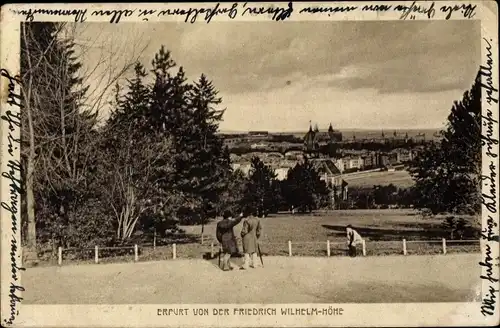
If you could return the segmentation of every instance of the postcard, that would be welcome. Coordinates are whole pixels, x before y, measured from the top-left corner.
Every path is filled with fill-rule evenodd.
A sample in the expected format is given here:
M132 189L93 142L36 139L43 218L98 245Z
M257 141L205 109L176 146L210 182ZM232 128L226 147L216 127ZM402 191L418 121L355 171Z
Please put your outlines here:
M493 1L284 2L8 4L1 7L1 269L1 323L7 327L267 327L494 326L499 324L498 111L498 7Z

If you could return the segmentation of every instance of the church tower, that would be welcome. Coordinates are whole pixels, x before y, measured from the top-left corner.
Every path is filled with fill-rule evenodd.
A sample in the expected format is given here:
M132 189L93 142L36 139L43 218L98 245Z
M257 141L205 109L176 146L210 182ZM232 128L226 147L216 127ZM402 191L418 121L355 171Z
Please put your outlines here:
M330 158L336 158L337 156L337 145L334 143L336 142L338 137L333 128L331 122L328 129L329 140L328 143L328 154Z
M313 131L313 129L310 121L310 126L308 131L304 137L303 142L304 140L304 149L307 154L312 155L316 155L318 149L318 145L317 140L318 132L316 131L317 129L317 125Z

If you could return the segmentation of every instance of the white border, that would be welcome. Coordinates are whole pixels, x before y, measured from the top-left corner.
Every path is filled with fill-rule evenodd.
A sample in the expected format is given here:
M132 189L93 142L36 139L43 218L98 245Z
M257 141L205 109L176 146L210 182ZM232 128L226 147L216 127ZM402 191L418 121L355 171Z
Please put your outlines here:
M497 306L496 315L485 317L480 312L481 303L441 303L367 304L272 304L267 307L277 308L278 316L207 316L157 316L157 309L175 307L171 305L24 305L18 306L19 313L14 326L35 326L39 327L60 326L110 326L159 327L168 326L177 327L194 326L213 327L288 326L292 327L307 326L449 326L494 325L499 322L498 307L499 300L497 292ZM54 10L76 8L87 10L86 22L109 21L109 18L92 16L88 13L96 9L108 10L135 9L135 14L128 17L122 17L120 24L133 21L143 21L142 17L136 17L137 9L198 8L203 7L208 8L213 7L216 3L204 3L188 4L175 3L171 4L82 4L71 5L65 4L6 5L1 8L1 67L17 73L19 69L19 24L24 18L14 15L11 10L46 9ZM401 18L401 13L391 12L384 13L355 11L329 15L323 14L298 14L301 8L314 5L322 5L331 7L352 5L361 8L367 4L383 4L374 2L354 3L305 3L293 2L294 13L288 21L311 20L397 20ZM494 59L493 80L494 85L498 90L498 11L494 1L482 2L436 2L435 6L469 4L477 6L473 19L481 21L482 37L492 41ZM2 322L9 315L10 253L11 224L8 213L2 207L1 236L2 263L1 268L1 304ZM305 308L343 308L343 315L293 316L279 316L280 307ZM212 19L216 21L269 21L269 17L262 15L258 17L236 15L235 20L220 14ZM178 305L185 308L230 308L252 307L252 304L238 305L233 304L191 305ZM2 120L2 172L7 170L5 160L7 137L7 125ZM34 20L57 21L74 21L74 17L37 14ZM184 17L176 16L157 17L153 15L148 17L148 22L171 21L184 21ZM487 106L492 109L494 119L498 120L498 104L487 104L483 95L483 112ZM2 178L1 183L1 200L8 201L8 187ZM2 78L2 116L8 108L4 102L5 96L5 79ZM498 242L488 242L493 248L493 257L498 258ZM446 15L437 10L432 20L443 20ZM482 40L482 64L487 61L484 42ZM413 2L387 2L394 7L399 4L410 6ZM415 15L416 20L430 20L425 14ZM484 157L485 152L483 148L483 169L486 170L489 163ZM490 284L482 280L483 295ZM219 8L230 8L233 3L222 3ZM483 227L486 223L487 214L483 208ZM454 14L451 19L465 19L458 14ZM206 24L200 15L197 24ZM430 6L431 2L418 2L423 6ZM485 240L481 246L484 256ZM15 237L20 241L20 230ZM494 181L498 187L498 174ZM498 278L498 265L494 273ZM494 150L498 155L498 144ZM494 233L498 236L498 225ZM495 127L498 137L498 123ZM287 6L283 2L276 5ZM498 214L494 218L498 224ZM252 5L266 6L259 3Z

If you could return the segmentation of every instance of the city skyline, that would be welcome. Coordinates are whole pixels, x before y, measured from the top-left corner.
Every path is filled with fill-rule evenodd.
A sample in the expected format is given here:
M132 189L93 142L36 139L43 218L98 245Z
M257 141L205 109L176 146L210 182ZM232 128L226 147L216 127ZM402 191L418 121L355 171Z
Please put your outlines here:
M255 24L244 22L231 22L231 28L227 28L227 22L213 22L207 25L173 23L112 25L96 23L84 24L82 38L97 43L95 35L115 46L139 40L147 47L139 60L149 69L152 58L162 45L170 51L178 66L183 66L189 81L193 81L203 73L213 82L223 100L220 108L228 108L220 125L220 131L238 131L261 130L283 132L307 130L310 121L326 125L330 123L337 129L437 129L443 127L451 107L472 85L480 60L479 36L480 32L479 23L472 21L417 21L409 22L385 21L311 22L263 23ZM93 51L85 55L92 59ZM411 38L419 42L408 42Z

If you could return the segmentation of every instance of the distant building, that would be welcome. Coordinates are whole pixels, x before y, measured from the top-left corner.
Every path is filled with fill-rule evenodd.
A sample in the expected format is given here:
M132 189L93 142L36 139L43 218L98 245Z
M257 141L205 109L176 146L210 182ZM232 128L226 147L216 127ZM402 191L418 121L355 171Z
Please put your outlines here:
M269 146L267 145L269 144L261 142L259 143L255 143L250 145L250 148L253 149L265 149Z
M390 157L386 154L381 153L381 154L378 155L379 166L386 166L390 165L389 158Z
M231 153L230 156L230 161L233 162L239 161L241 158L242 157L235 154Z
M398 163L398 154L395 152L391 153L390 153L386 156L388 156L388 161L391 166L393 166Z
M232 163L231 165L232 169L236 171L236 170L240 170L245 176L248 176L250 171L251 167L250 163Z
M262 140L266 140L270 139L270 136L268 131L249 131L247 135L247 140L249 141Z
M288 172L291 169L288 167L280 167L274 170L276 175L277 175L276 178L277 179L281 181L284 180L286 180Z
M314 130L313 131L312 126L310 126L308 131L304 137L303 139L304 145L304 151L309 155L316 156L319 149L319 144L317 139L317 135L318 131L316 129Z
M332 188L333 191L331 200L333 205L335 205L334 201L336 196L346 200L348 195L348 183L342 179L341 172L332 160L328 159L323 159L319 160L313 160L313 164L316 169L320 175L320 179L326 183L328 187Z
M330 124L327 132L320 132L317 125L315 127L313 131L311 124L308 131L303 139L304 145L304 151L310 156L315 157L319 156L318 152L321 146L326 145L332 145L336 142L342 141L342 136L341 132L334 130L331 124ZM331 154L329 155L333 156L336 154Z
M412 150L404 149L397 149L396 152L397 158L397 162L400 163L404 163L413 160L414 156L414 152Z
M349 160L349 169L360 169L364 167L364 161L362 157L361 156L357 156L355 157L351 157L347 160Z
M245 138L239 135L224 135L222 136L223 140L223 145L226 146L230 147L234 147L239 145L245 141Z
M302 160L303 158L303 151L289 151L285 153L285 158L289 160Z
M377 153L375 152L371 152L362 156L365 168L375 168L380 166L379 162L379 157Z

